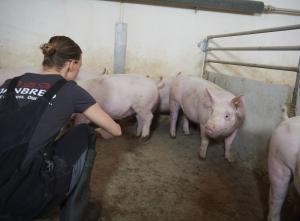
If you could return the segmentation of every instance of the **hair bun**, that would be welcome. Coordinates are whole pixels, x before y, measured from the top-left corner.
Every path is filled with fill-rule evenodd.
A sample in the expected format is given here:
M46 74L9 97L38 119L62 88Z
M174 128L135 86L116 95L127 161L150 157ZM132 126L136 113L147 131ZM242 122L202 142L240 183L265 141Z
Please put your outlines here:
M45 56L49 56L53 55L56 51L56 49L53 44L49 43L46 43L40 46L40 47L42 51Z

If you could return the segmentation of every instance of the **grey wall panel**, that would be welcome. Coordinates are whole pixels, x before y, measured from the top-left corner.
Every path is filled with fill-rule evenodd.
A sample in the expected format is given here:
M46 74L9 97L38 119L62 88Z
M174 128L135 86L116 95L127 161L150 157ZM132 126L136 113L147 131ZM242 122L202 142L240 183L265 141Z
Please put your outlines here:
M127 24L125 23L116 23L115 28L115 38L114 57L114 73L124 73L125 71L126 57L127 37Z

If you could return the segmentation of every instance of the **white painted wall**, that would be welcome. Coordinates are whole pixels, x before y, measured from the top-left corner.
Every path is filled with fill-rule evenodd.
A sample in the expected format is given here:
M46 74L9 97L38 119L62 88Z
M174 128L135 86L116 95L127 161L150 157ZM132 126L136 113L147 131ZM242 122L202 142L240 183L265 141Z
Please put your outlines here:
M201 11L155 6L91 0L0 0L0 69L16 69L22 67L39 67L42 60L42 55L38 45L47 42L52 35L65 35L70 37L80 45L84 52L83 56L84 68L101 70L105 67L112 71L113 64L114 34L115 22L122 21L128 23L126 73L133 72L155 76L162 75L174 75L180 71L184 73L195 74L200 74L204 55L196 45L208 35L297 24L300 24L300 17L285 15L268 14L252 16L217 12ZM212 55L227 60L231 59L256 63L263 63L290 66L297 66L300 54L299 52L219 52ZM300 45L300 31L290 31L285 33L281 32L247 37L236 37L230 40L226 39L213 40L219 46L284 45ZM264 69L238 68L234 66L214 65L212 70L232 75L237 75L271 82L293 84L295 73L268 70ZM300 0L264 0L265 4L283 8L300 9Z

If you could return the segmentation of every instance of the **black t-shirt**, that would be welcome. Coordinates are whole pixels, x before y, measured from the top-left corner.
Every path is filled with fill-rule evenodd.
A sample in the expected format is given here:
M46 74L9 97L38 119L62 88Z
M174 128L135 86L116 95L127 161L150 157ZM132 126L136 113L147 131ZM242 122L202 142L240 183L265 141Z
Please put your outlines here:
M47 108L43 114L39 122L29 145L33 149L39 149L39 147L43 147L49 143L54 135L68 122L73 113L82 113L89 107L96 103L93 97L89 93L79 86L73 81L68 81L53 97ZM43 96L52 85L63 77L59 75L47 74L49 75L42 74L26 73L19 81L15 90L18 103L21 106L29 102L35 101L38 97ZM0 88L0 100L7 91L7 87L10 80L7 80Z

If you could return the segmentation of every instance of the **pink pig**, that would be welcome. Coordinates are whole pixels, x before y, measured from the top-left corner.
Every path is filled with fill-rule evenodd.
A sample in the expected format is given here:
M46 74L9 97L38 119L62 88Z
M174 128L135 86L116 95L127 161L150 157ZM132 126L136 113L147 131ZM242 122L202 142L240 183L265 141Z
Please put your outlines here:
M175 76L161 77L160 79L160 83L158 88L159 90L159 94L160 100L159 107L158 109L160 113L169 113L170 110L169 105L170 89L173 82L176 78L177 77L182 73L180 72Z
M270 182L269 201L269 208L268 221L280 221L280 214L283 203L285 199L291 178L293 177L295 186L298 193L300 193L300 138L299 134L300 130L300 116L288 118L286 111L286 107L282 107L283 115L282 120L278 127L273 131L270 142L268 158L268 169Z
M153 117L153 112L157 108L159 100L158 88L154 81L143 76L131 74L114 74L112 75L105 75L101 77L84 81L78 81L79 85L87 90L101 106L105 112L109 114L114 119L121 119L135 114L138 122L138 125L136 135L146 139L150 133L150 127Z
M173 82L170 89L170 106L171 118L170 135L175 138L176 134L176 124L179 110L182 109L184 114L183 125L184 133L189 135L189 120L199 124L201 137L200 154L201 159L205 159L210 137L211 138L225 137L225 158L230 162L234 161L234 160L231 150L231 145L236 135L238 128L242 123L245 117L245 105L244 96L235 96L231 93L208 81L195 76L186 76L180 75Z

